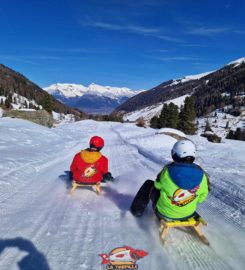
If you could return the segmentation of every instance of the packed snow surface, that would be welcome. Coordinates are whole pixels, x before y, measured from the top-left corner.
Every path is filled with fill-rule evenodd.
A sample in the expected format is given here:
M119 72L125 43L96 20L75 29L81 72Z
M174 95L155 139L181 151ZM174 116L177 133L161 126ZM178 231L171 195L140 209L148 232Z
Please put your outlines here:
M150 205L142 218L134 218L129 211L130 205L138 189L146 179L154 179L164 165L171 161L170 151L176 139L163 134L156 134L155 130L148 128L139 128L132 124L86 121L77 122L60 126L54 129L49 129L20 119L0 118L0 170L0 270L22 270L105 270L106 266L101 264L101 253L109 254L111 250L125 245L146 251L150 254L138 261L138 269L171 269L187 270L192 269L244 269L245 257L244 237L245 233L245 187L244 183L245 169L245 142L225 140L220 144L213 144L198 136L189 137L197 144L198 152L197 162L210 174L211 192L206 201L197 210L208 223L208 227L202 229L210 242L210 247L203 244L190 230L174 229L170 230L167 242L163 246L159 237L159 224L152 211ZM103 137L106 143L102 152L108 157L110 170L115 178L115 182L104 184L102 195L98 196L89 188L79 189L72 196L68 194L70 189L67 171L75 153L88 146L89 137L96 134Z

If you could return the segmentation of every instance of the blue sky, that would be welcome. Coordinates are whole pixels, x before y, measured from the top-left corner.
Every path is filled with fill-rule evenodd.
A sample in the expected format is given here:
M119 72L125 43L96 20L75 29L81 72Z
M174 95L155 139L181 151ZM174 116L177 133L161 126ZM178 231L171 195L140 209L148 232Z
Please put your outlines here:
M167 80L193 74L214 70L231 61L245 56L245 1L241 0L156 0L69 0L0 0L0 62L18 71L42 87L58 82L80 83L86 86L92 82L104 85L119 86L124 86L135 89L149 89Z

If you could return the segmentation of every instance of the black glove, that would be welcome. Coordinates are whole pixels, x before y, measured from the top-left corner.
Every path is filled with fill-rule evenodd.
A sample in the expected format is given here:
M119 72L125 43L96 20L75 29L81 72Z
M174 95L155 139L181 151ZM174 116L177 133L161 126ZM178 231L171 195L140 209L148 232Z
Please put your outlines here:
M107 173L103 175L103 177L102 182L111 181L115 180L114 179L110 172L107 172Z
M68 173L68 178L69 180L73 180L73 174L70 170Z

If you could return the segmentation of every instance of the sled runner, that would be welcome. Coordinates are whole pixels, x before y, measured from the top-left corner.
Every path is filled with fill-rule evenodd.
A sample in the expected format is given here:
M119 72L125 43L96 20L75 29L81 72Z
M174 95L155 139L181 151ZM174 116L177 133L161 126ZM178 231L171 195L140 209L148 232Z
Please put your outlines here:
M70 192L71 196L73 194L75 190L79 187L90 187L95 188L95 190L98 196L99 194L100 196L101 190L101 185L100 183L90 184L77 183L77 182L73 180L72 183L72 188Z
M201 225L207 226L207 224L201 217L201 216L196 213L195 214L195 215L185 220L168 220L161 218L160 221L160 238L165 242L167 234L168 234L169 228L176 227L192 227L195 232L204 244L209 245L209 242L202 232L200 226L201 228Z

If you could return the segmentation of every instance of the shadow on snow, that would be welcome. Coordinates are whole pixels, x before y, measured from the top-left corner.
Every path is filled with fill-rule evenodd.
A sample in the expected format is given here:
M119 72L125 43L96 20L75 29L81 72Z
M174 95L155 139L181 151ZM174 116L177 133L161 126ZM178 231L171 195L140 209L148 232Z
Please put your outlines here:
M71 177L71 172L69 171L64 171L64 174L60 175L59 176L60 179L65 183L66 187L66 189L70 189L71 187L72 180Z
M13 248L17 248L21 251L27 252L28 254L23 257L17 264L20 270L50 270L50 268L47 261L45 256L39 251L36 248L31 241L25 239L20 237L13 239L0 239L0 262L1 260L1 253L6 249Z

